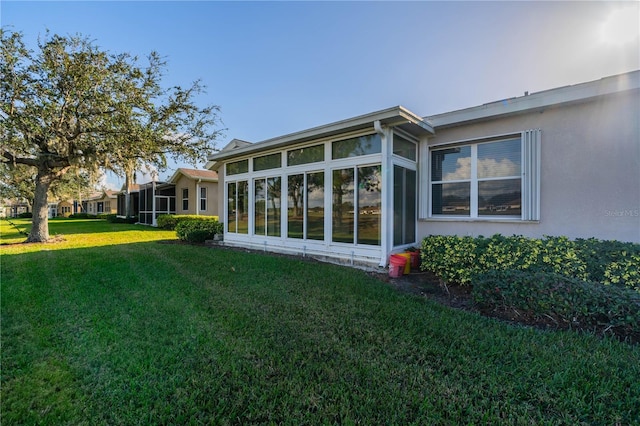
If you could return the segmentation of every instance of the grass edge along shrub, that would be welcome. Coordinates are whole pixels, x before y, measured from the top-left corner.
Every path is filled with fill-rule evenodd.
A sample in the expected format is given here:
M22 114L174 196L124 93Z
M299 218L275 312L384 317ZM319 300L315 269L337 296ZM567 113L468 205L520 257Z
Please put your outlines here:
M590 329L603 326L613 328L614 333L622 335L640 334L640 294L629 287L604 286L600 283L582 280L555 273L511 270L493 270L474 276L472 295L475 302L484 307L507 309L513 308L529 312L539 316L547 316L562 324L571 328Z
M223 231L223 224L215 220L209 220L205 221L199 220L181 220L176 226L176 234L180 240L195 243L200 243L214 238L214 234L221 234Z
M219 218L218 216L185 215L163 214L158 216L157 220L157 224L158 228L169 230L176 230L177 224L183 221L189 220L198 221L213 221L218 222Z
M631 287L640 291L640 244L598 240L593 238L572 241L565 237L546 236L541 239L528 238L518 235L507 237L496 234L489 238L481 237L432 235L423 239L421 253L421 268L432 272L445 282L469 285L474 275L494 270L505 270L510 269L549 272L584 280Z

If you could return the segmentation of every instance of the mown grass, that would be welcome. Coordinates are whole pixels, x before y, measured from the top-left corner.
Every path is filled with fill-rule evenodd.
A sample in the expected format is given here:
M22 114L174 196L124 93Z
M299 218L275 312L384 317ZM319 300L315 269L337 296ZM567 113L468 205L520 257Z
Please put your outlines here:
M161 244L157 240L175 239L175 233L136 226L101 222L53 221L51 230L63 234L66 241L57 244L1 246L2 374L2 424L527 424L632 424L640 422L640 347L570 332L548 332L513 326L452 309L413 296L403 295L361 271L297 259L178 244ZM2 224L2 239L11 237Z

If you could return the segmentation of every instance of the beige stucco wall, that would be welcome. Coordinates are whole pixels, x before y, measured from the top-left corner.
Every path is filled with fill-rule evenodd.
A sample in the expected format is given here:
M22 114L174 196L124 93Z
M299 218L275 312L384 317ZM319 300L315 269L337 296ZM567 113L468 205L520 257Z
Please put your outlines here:
M197 205L199 198L197 192L198 181L182 175L175 181L176 189L176 214L189 214L193 215L197 214ZM207 182L203 181L199 183L199 187L203 187L207 188L207 206L206 210L198 212L199 215L218 216L219 209L218 182ZM184 211L183 204L182 191L184 188L188 188L188 209Z
M558 106L502 119L445 129L436 129L436 136L427 140L429 145L484 137L537 128L542 129L541 156L540 221L536 223L499 223L487 221L465 221L421 220L418 225L418 238L431 234L487 236L497 233L505 235L519 234L535 237L546 235L564 235L572 238L585 237L640 242L640 104L637 91L634 95L626 94L573 105ZM420 196L429 196L427 188L420 188ZM421 159L420 170L426 170L426 159Z
M105 195L100 198L87 201L87 213L92 214L117 214L117 197L110 198L109 196ZM99 213L97 211L97 207L100 202L105 203L104 207L104 211ZM109 203L108 209L106 203Z

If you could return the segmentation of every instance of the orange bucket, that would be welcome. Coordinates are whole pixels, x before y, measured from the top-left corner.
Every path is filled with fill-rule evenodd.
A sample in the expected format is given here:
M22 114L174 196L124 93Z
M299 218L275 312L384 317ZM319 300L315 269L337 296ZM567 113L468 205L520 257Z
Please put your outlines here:
M403 270L405 270L407 262L406 258L402 256L394 254L390 256L389 272L389 276L393 278L399 277L403 275Z

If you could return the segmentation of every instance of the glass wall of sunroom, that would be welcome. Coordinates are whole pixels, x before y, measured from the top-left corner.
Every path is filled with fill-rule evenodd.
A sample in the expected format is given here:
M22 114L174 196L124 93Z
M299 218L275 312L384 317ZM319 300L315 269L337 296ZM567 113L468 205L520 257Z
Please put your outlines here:
M225 221L226 241L241 243L245 246L329 257L367 259L371 262L385 263L388 252L395 246L405 246L415 243L417 140L406 134L387 129L384 133L367 132L345 135L288 147L279 151L262 153L246 158L229 162L225 166Z

